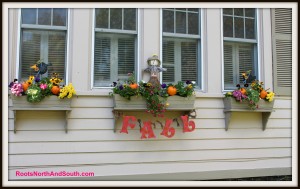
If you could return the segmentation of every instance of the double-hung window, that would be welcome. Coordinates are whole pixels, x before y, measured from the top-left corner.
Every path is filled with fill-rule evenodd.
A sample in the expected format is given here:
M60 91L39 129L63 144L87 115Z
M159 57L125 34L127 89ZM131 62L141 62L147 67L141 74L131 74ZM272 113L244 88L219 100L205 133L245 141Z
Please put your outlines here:
M242 83L242 73L251 70L252 79L257 79L258 74L257 55L257 33L256 35L257 28L256 9L250 8L224 8L223 11L223 26L224 48L224 90L236 89L236 84Z
M118 80L118 79L123 80L128 78L128 73L136 72L136 62L137 57L136 53L137 43L137 9L131 8L99 8L95 10L95 25L94 56L93 79L93 87L107 87L111 86L112 82Z
M52 65L48 67L48 72L42 75L42 77L50 77L52 73L58 73L60 78L61 78L65 81L66 56L67 42L67 9L61 8L21 8L21 28L20 61L19 78L22 80L27 80L29 75L33 75L36 73L31 67L40 60L43 62L48 64L51 63Z
M162 78L163 82L168 83L172 83L180 81L184 81L188 80L197 82L198 86L200 86L200 71L201 69L200 62L200 10L192 8L181 8L175 9L167 8L162 10L163 23L162 52L162 66L168 70L162 73Z

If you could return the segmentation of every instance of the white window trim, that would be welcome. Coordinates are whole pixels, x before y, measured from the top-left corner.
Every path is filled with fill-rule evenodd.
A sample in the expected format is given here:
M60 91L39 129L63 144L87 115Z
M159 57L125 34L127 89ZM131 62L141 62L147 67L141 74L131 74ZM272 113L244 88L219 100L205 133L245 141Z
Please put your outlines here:
M229 39L231 39L228 41L237 42L241 42L256 43L257 45L257 72L258 76L257 80L261 80L261 67L263 59L262 54L263 53L262 42L261 35L262 37L261 24L262 14L259 13L262 11L262 10L258 8L255 9L256 15L256 29L257 27L256 34L257 38L256 40L242 39L236 38L238 39L229 38L223 36L223 8L221 8L221 15L220 13L221 19L221 43L221 49L222 73L222 93L225 93L233 90L227 89L225 91L224 70L224 40L226 41Z
M134 58L136 58L135 71L136 80L139 81L140 79L140 74L139 70L140 66L140 56L138 50L139 52L140 40L140 31L141 33L139 26L140 28L140 10L141 9L137 8L136 23L136 29L137 31L128 30L108 29L99 28L95 28L95 24L96 20L95 18L96 8L93 8L92 15L92 41L92 46L91 51L92 49L91 56L91 76L90 90L91 90L112 89L113 87L106 86L100 87L95 87L94 84L94 58L95 32L115 33L120 34L135 34L136 36L136 52L137 56ZM108 21L109 22L110 22L110 20L109 18ZM123 27L123 23L122 24L122 29ZM109 23L109 27L110 25L110 23ZM122 13L123 15L123 10ZM123 18L122 21L123 22Z
M201 79L201 88L197 82L197 86L195 89L196 92L202 92L206 91L204 90L206 86L204 80L204 71L202 70L208 66L204 66L204 41L206 38L204 39L204 33L203 35L204 30L204 26L206 29L206 19L204 19L204 9L200 8L197 9L200 9L200 26L199 24L200 29L200 33L199 35L174 33L163 32L163 8L160 8L160 51L159 56L161 60L162 58L163 36L168 37L178 37L196 39L200 39L200 43L198 43L200 46L200 51L199 49L200 55L199 53L200 58L201 59L197 61L200 61L200 72L197 73L202 75L201 76L199 79ZM162 83L162 72L160 72L160 83ZM163 67L163 63L162 61L161 67Z
M15 72L16 77L14 78L19 78L20 76L20 70L19 70L21 61L20 63L21 37L21 30L22 28L39 29L47 29L62 30L66 30L66 36L67 34L66 41L66 46L65 72L65 84L69 83L69 54L70 30L70 8L67 8L67 26L54 26L36 25L26 24L22 24L21 17L21 8L19 8L18 11L18 34L17 41L16 60L16 74ZM51 22L52 24L52 20L51 18ZM38 20L38 15L37 18Z

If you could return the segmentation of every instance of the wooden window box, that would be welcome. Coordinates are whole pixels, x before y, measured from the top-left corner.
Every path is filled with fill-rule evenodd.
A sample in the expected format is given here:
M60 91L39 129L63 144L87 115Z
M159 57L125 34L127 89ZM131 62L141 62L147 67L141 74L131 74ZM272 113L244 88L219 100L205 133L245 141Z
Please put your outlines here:
M65 111L66 115L65 120L66 120L64 128L65 128L65 132L67 133L68 129L68 115L70 110L71 112L71 99L60 99L56 96L50 96L46 97L40 102L35 103L31 103L26 100L27 96L18 96L11 95L12 103L12 107L11 109L14 113L14 133L16 133L16 122L17 116L16 111Z
M266 129L266 125L271 114L274 110L273 111L274 99L272 102L268 102L263 100L260 100L258 104L258 108L254 110L252 110L248 107L248 103L246 102L237 102L234 98L230 97L225 97L223 100L224 104L225 122L225 129L227 132L229 125L232 111L233 112L257 112L262 113L262 130L264 130Z
M114 105L113 110L115 121L114 128L114 132L116 132L116 125L117 119L122 116L124 112L129 111L144 111L147 109L146 106L146 102L143 97L139 96L135 96L131 97L131 100L126 100L128 99L124 98L117 94L116 93L113 97L113 99ZM196 115L191 115L193 112L196 113L194 108L195 96L188 97L172 96L167 97L167 101L170 105L165 109L168 111L181 111L186 112L189 116L194 117L196 117Z

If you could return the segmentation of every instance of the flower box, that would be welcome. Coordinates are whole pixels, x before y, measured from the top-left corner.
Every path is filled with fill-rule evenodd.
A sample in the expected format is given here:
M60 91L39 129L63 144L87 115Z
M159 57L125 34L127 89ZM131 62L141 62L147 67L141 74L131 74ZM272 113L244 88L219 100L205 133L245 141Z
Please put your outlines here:
M32 103L28 102L26 98L28 96L17 96L11 95L12 103L12 107L11 109L14 113L14 133L16 133L16 122L17 116L16 111L64 111L66 112L65 119L65 124L64 126L66 134L68 130L68 114L70 110L71 112L71 99L60 99L56 96L48 96L44 98L41 102Z
M142 96L135 96L131 97L131 100L128 100L117 94L115 94L113 98L114 104L114 109L117 110L143 110L147 109L146 106L146 102L143 98ZM193 110L194 108L195 96L187 97L173 96L169 96L166 100L169 104L169 106L165 109L168 110Z
M71 99L66 99L68 98L62 99L60 99L56 96L48 96L44 98L41 102L31 103L26 100L26 97L28 96L17 96L11 95L13 105L13 109L18 109L35 110L44 110L42 109L48 110L52 110L50 109L56 110L70 108L71 104Z
M266 125L270 116L273 111L274 100L270 102L264 101L265 100L260 100L257 105L258 105L258 108L254 109L250 109L247 102L239 102L234 99L235 98L229 97L225 97L223 100L224 104L225 122L225 130L227 131L229 127L231 117L231 113L234 112L260 112L262 115L262 129L264 130L266 129Z
M274 101L270 102L268 102L264 100L260 100L258 104L258 108L254 110L251 110L248 105L248 102L243 101L241 102L236 101L234 98L230 97L226 97L223 99L224 105L225 110L235 110L237 111L242 110L257 111L268 111L268 110L272 111L274 103Z

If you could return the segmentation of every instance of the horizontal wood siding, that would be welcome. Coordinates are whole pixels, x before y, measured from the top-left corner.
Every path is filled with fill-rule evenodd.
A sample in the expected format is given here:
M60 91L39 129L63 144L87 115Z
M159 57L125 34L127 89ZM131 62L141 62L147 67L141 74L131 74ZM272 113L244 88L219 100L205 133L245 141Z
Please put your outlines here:
M291 100L281 99L275 99L274 111L271 115L266 130L262 132L261 113L233 113L228 132L224 130L225 124L222 98L197 98L195 104L197 118L192 120L196 122L196 131L189 133L182 133L182 126L178 128L175 122L171 125L176 129L175 137L169 139L160 135L161 129L159 125L154 129L156 139L141 140L138 123L134 129L128 129L129 134L120 133L121 121L117 122L117 132L113 133L114 123L112 111L113 103L111 97L89 96L74 97L71 104L72 110L69 116L69 133L64 133L64 113L57 111L30 112L22 111L17 112L17 134L13 133L13 114L11 110L11 101L9 101L9 123L8 127L9 141L9 179L26 179L26 177L15 177L15 170L30 171L92 171L98 179L119 176L125 176L142 174L156 175L169 173L171 169L173 173L197 173L225 171L271 169L285 170L291 167L292 154L291 150L292 138L291 109ZM129 115L135 115L143 120L153 119L142 112L130 112ZM181 114L167 112L166 117L173 118ZM269 172L269 176L279 174L280 172ZM212 174L209 179L218 178ZM160 118L161 123L165 120Z

